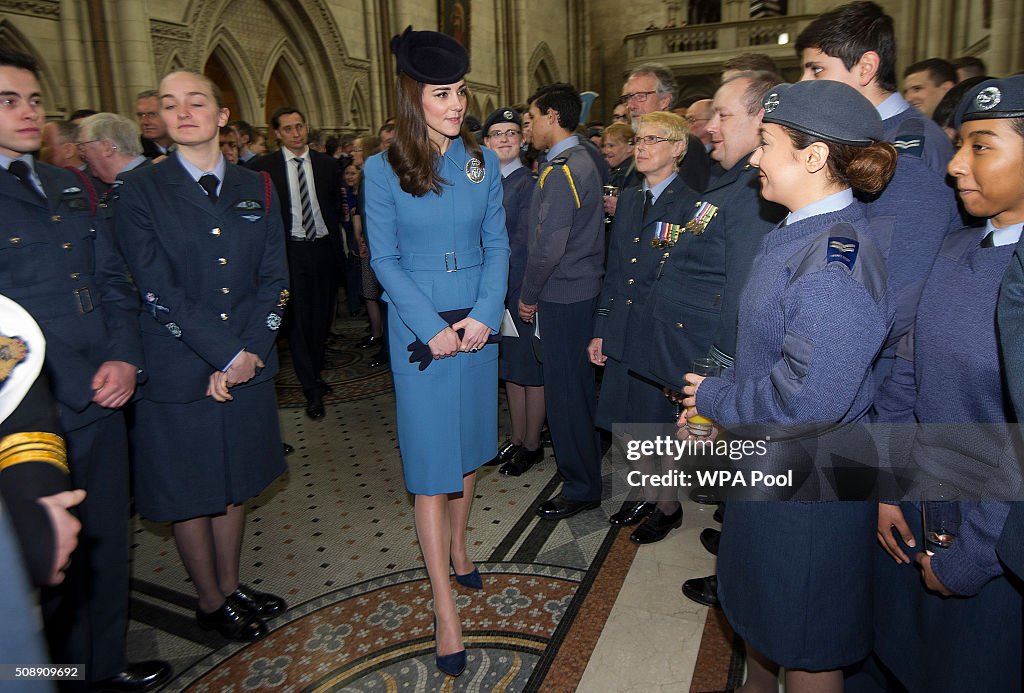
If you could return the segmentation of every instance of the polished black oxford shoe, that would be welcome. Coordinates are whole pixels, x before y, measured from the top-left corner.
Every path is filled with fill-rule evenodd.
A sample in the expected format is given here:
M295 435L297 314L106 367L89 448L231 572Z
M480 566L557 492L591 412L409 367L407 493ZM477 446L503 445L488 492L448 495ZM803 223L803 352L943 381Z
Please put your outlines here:
M285 601L280 597L269 593L260 592L246 585L240 583L237 588L229 597L241 607L250 613L264 618L276 616L284 612L287 608Z
M619 511L612 515L609 519L610 524L618 526L631 526L639 523L653 513L657 506L654 502L636 501L625 501Z
M559 520L571 517L581 512L597 508L601 505L599 500L591 501L576 501L563 498L559 496L542 503L538 506L536 513L543 519L550 520Z
M168 680L171 674L171 667L167 662L159 660L152 660L130 664L123 671L112 677L92 684L92 689L98 691L121 692L141 692L151 690L164 683Z
M644 522L630 535L630 539L635 543L643 545L657 542L665 538L672 529L679 528L682 523L683 512L681 506L670 515L665 515L661 508L656 508Z
M229 597L217 610L211 613L207 613L200 610L196 611L197 622L203 630L215 630L223 637L230 640L249 642L260 639L268 633L268 628L265 622L257 616L250 613Z
M708 552L715 556L718 556L719 544L721 535L721 531L711 528L705 528L700 535L700 542Z
M698 603L711 607L717 607L719 604L717 594L717 575L712 575L701 578L695 578L688 580L683 583L682 590L683 594L688 598Z
M502 475L517 477L528 471L544 458L544 450L542 446L536 450L530 451L524 447L520 447L509 461L502 466L499 471Z

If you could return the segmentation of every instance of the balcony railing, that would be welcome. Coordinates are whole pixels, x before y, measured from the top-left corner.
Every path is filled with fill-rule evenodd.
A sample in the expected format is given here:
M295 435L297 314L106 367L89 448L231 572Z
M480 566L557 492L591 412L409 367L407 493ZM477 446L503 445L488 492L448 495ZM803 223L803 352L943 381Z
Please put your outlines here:
M627 35L624 40L627 60L656 58L679 53L689 54L710 51L736 50L742 52L748 49L763 50L770 46L787 45L795 39L799 32L818 15L796 15L747 20L738 22L727 22L660 29Z

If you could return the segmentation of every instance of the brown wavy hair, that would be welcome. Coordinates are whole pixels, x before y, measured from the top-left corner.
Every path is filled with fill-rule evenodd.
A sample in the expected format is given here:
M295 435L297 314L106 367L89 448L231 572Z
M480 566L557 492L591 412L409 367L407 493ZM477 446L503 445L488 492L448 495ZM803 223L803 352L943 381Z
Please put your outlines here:
M422 107L422 94L426 85L403 73L398 76L396 95L397 110L395 128L395 138L386 154L388 161L398 178L403 191L417 197L423 196L430 192L440 195L442 186L448 182L440 176L435 167L435 161L438 154L430 141ZM480 147L472 136L464 120L460 135L468 153L483 164L484 160Z
M870 146L855 146L837 143L817 137L783 126L795 148L801 150L818 141L823 141L829 146L829 156L827 160L827 175L830 182L837 182L863 192L873 194L881 192L887 185L895 171L898 155L895 149L890 143L883 141L874 141Z

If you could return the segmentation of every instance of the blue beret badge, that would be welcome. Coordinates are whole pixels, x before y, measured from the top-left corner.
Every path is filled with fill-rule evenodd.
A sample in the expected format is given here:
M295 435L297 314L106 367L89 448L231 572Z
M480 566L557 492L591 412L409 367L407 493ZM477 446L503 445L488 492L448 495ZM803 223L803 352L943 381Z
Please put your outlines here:
M273 312L268 313L266 320L266 325L269 330L273 331L277 331L280 327L282 323L282 319L281 316Z
M833 236L829 240L826 259L828 263L837 262L844 264L848 269L852 270L856 261L857 256L859 249L859 242L850 238L837 236Z
M975 98L975 108L982 110L987 111L997 106L1001 100L1001 93L998 87L990 86L980 91Z
M482 161L474 157L467 162L465 170L469 180L474 183L479 183L483 181L485 176L485 172Z
M764 103L764 109L767 113L771 113L779 106L780 102L780 98L778 93L771 93L767 98Z
M515 115L512 110L506 110L501 114L505 120L510 122L514 121Z

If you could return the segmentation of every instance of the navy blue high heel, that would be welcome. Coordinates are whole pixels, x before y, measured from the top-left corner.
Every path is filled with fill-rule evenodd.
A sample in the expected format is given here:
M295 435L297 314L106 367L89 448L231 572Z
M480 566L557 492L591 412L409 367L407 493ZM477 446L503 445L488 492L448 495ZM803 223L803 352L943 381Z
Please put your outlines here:
M474 568L472 572L467 574L461 575L455 572L455 579L458 584L464 587L477 590L482 590L483 588L481 575L478 568Z
M467 657L465 649L451 654L442 656L437 653L437 639L436 616L434 616L433 627L435 635L435 664L440 671L448 676L454 677L458 677L465 671L467 662Z

